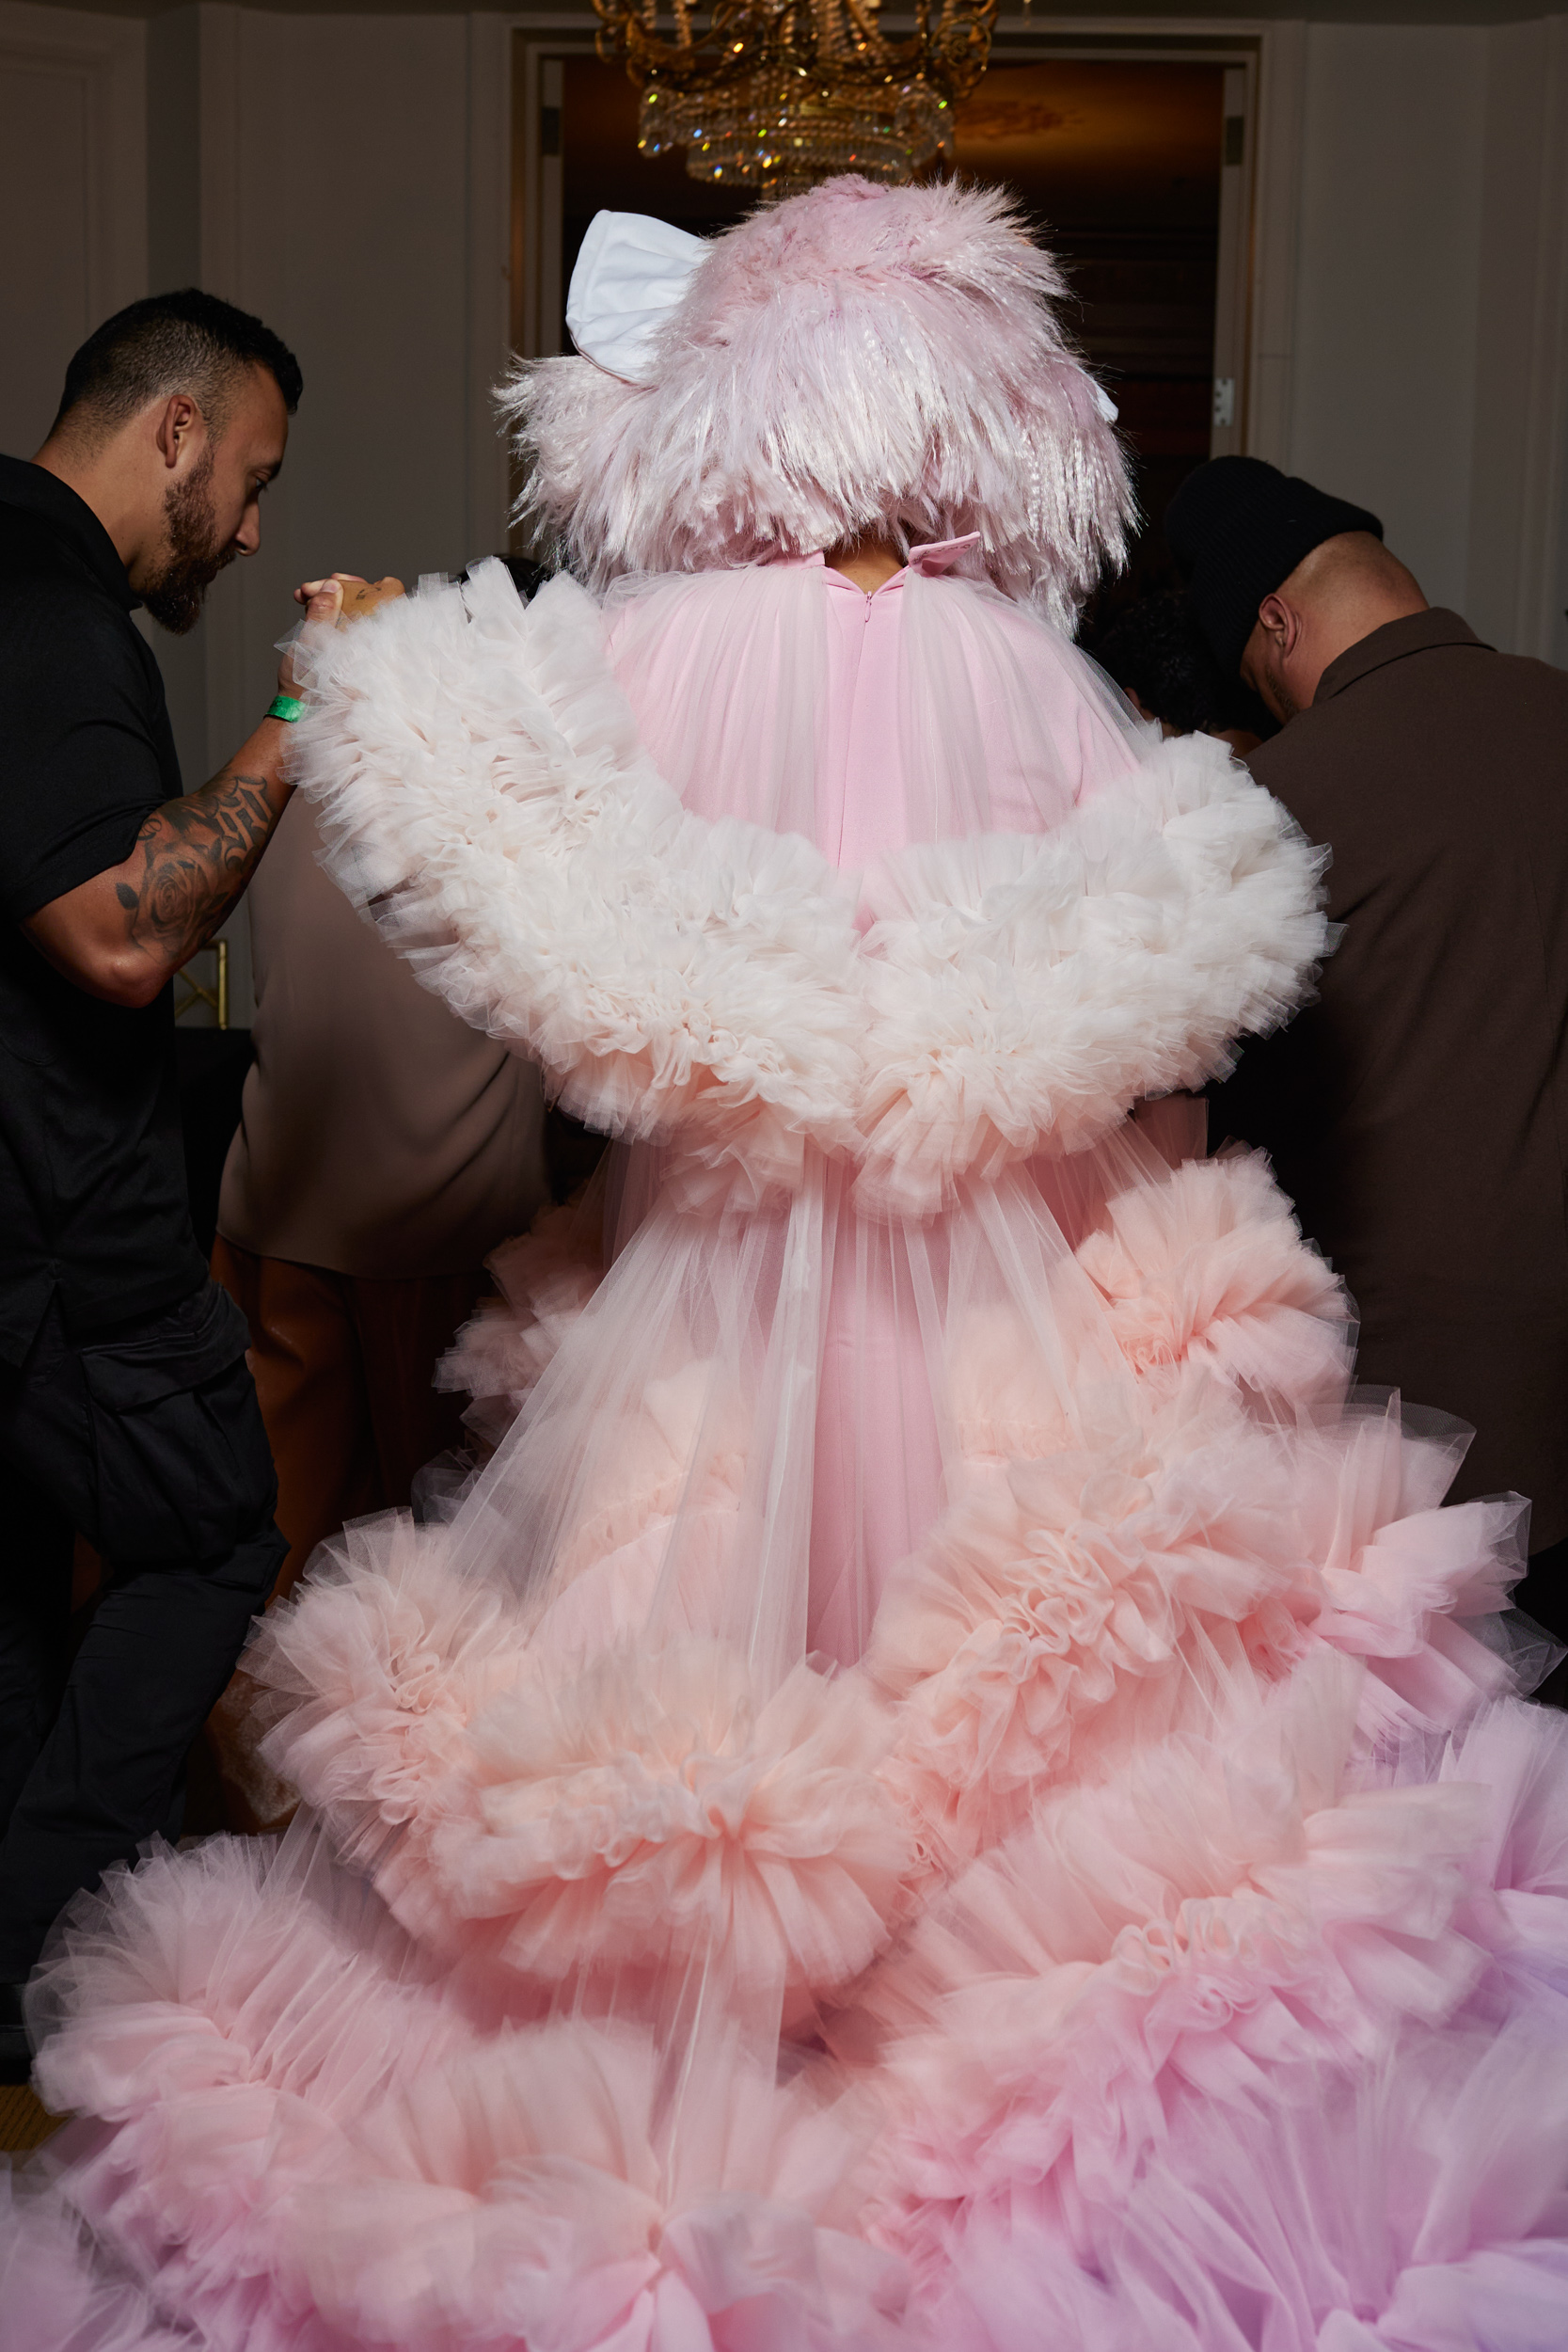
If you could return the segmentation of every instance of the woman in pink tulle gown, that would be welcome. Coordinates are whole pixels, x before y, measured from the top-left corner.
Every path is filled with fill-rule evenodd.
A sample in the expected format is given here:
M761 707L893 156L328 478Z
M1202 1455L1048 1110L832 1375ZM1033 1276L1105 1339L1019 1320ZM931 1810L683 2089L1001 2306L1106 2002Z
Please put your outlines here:
M33 1988L44 2096L79 2113L11 2223L0 2343L304 2352L813 2352L898 2344L996 2352L1545 2352L1568 2309L1568 1840L1562 1724L1526 1704L1528 1642L1501 1613L1521 1556L1519 1498L1441 1507L1465 1433L1351 1390L1348 1304L1255 1157L1209 1160L1179 1098L1302 999L1324 947L1314 854L1220 745L1144 727L1064 633L1130 513L1109 408L1055 328L1053 267L992 196L839 181L701 246L656 224L601 215L573 290L579 357L522 370L512 390L539 518L574 564L524 610L499 564L309 640L299 762L338 879L449 1003L541 1061L564 1103L617 1140L598 1188L501 1254L507 1305L464 1336L459 1369L515 1417L445 1522L356 1527L260 1631L247 1661L274 1710L267 1753L306 1801L283 1842L156 1852L74 1909Z

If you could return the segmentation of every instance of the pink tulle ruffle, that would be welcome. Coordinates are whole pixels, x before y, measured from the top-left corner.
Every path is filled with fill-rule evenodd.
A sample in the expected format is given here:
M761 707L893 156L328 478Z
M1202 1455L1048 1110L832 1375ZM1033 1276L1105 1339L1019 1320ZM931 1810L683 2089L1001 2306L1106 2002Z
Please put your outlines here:
M887 1744L887 1726L859 1690L800 1666L771 1696L759 1700L737 1656L707 1641L670 1642L650 1659L628 1647L598 1659L578 1677L539 1683L524 1707L494 1711L475 1733L475 1819L447 1821L435 1843L434 1865L464 1918L506 1917L505 1957L522 1971L550 1981L608 1962L662 1966L685 1955L721 1954L724 1972L740 1988L826 1991L859 1974L884 1940L909 1855L898 1815L874 1771Z
M655 2044L637 2028L582 2022L520 2027L478 2018L444 1982L420 1972L388 1923L367 1936L354 1890L298 1831L277 1856L221 1840L183 1866L166 1852L79 1904L74 1947L47 1971L34 1996L56 2023L40 2088L103 2117L109 2128L68 2132L55 2167L70 2199L46 2209L49 2228L78 2213L99 2246L154 2298L102 2293L76 2259L47 2316L110 2307L131 2328L162 2304L190 2319L209 2352L325 2352L522 2341L571 2352L752 2352L891 2343L904 2291L900 2265L849 2232L844 2180L864 2133L801 2083L787 2092L722 2039L724 2068L693 2089L689 2156L701 2147L706 2188L685 2192L657 2151L659 2076ZM94 2352L166 2342L155 2329L111 2338ZM67 2352L46 2326L29 2352Z
M1108 1204L1105 1227L1081 1243L1078 1257L1109 1302L1109 1323L1124 1354L1143 1375L1155 1377L1184 1362L1206 1362L1266 1396L1278 1396L1293 1408L1343 1389L1350 1373L1348 1306L1344 1292L1322 1258L1304 1244L1289 1207L1260 1154L1229 1153L1214 1160L1192 1160L1175 1169L1167 1182L1122 1192Z
M1355 1762L1355 1670L1322 1656L1262 1709L1249 1730L1217 1741L1184 1736L1153 1750L1112 1785L1066 1791L959 1878L867 1982L862 1999L896 2039L888 2060L903 2119L884 2142L878 2229L929 2280L944 2268L957 2221L982 2208L1038 2212L1057 2230L1085 2204L1113 2204L1149 2169L1164 2169L1174 2109L1195 2091L1214 2113L1268 2112L1307 2097L1323 2067L1379 2067L1407 2020L1440 2026L1470 1994L1493 1949L1520 1944L1520 1925L1478 1894L1476 1865L1487 1843L1513 1845L1529 1884L1528 1932L1568 1964L1568 1911L1560 1831L1532 1871L1515 1823L1546 1808L1562 1787L1562 1759L1544 1780L1504 1772L1497 1794L1465 1776L1465 1755L1434 1782L1370 1779ZM1517 1709L1501 1738L1541 1761L1528 1713Z
M483 1300L437 1366L436 1387L467 1391L474 1401L465 1418L491 1446L498 1442L556 1355L565 1336L587 1307L604 1274L597 1198L589 1213L578 1202L542 1210L527 1233L503 1243L485 1263L500 1292L499 1299Z

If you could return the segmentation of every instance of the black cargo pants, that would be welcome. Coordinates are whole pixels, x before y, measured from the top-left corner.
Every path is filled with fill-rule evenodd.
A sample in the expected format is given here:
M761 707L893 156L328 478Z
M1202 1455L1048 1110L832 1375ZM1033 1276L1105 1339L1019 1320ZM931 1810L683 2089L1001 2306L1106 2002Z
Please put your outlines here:
M24 1979L55 1918L74 1893L171 1821L188 1748L224 1684L287 1551L273 1518L277 1482L245 1354L246 1325L228 1294L211 1282L171 1309L74 1340L53 1301L21 1373L0 1367L0 1455L8 1466L12 1533L0 1571L0 1982ZM70 1657L71 1555L78 1530L103 1555L105 1578L96 1610L73 1660Z

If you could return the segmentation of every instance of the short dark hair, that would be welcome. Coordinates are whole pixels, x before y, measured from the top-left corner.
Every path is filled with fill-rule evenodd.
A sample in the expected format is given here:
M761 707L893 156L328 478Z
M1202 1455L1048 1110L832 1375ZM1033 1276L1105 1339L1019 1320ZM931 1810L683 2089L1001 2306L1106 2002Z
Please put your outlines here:
M295 411L304 387L299 364L291 351L261 320L199 289L189 288L135 301L101 325L71 358L54 432L79 407L111 430L124 423L153 401L184 389L198 401L214 433L222 431L234 377L246 367L261 366L272 373L291 415Z
M1117 612L1089 651L1118 685L1135 694L1146 711L1182 734L1230 726L1245 726L1259 732L1254 699L1239 682L1225 676L1203 633L1190 596L1179 588L1152 592Z

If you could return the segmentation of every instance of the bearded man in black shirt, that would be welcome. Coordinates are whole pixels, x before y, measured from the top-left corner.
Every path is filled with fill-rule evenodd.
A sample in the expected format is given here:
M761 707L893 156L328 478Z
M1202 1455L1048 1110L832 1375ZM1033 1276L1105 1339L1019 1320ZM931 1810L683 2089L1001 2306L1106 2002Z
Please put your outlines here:
M275 1475L247 1366L245 1319L208 1275L188 1218L173 1061L172 976L216 930L240 897L288 797L282 759L296 705L286 663L273 708L216 778L183 797L160 674L130 616L138 602L176 633L195 626L205 589L227 563L259 545L259 498L279 469L302 379L293 356L258 320L195 291L139 302L101 327L71 361L55 425L32 463L0 457L0 638L8 695L0 764L0 1448L10 1479L11 1538L0 1575L0 2075L24 2080L27 2059L19 1993L53 1920L72 1895L172 1820L188 1745L224 1684L287 1548L273 1522ZM71 1555L77 1531L103 1555L104 1585L87 1634L70 1657ZM335 580L296 593L324 617L341 603Z

